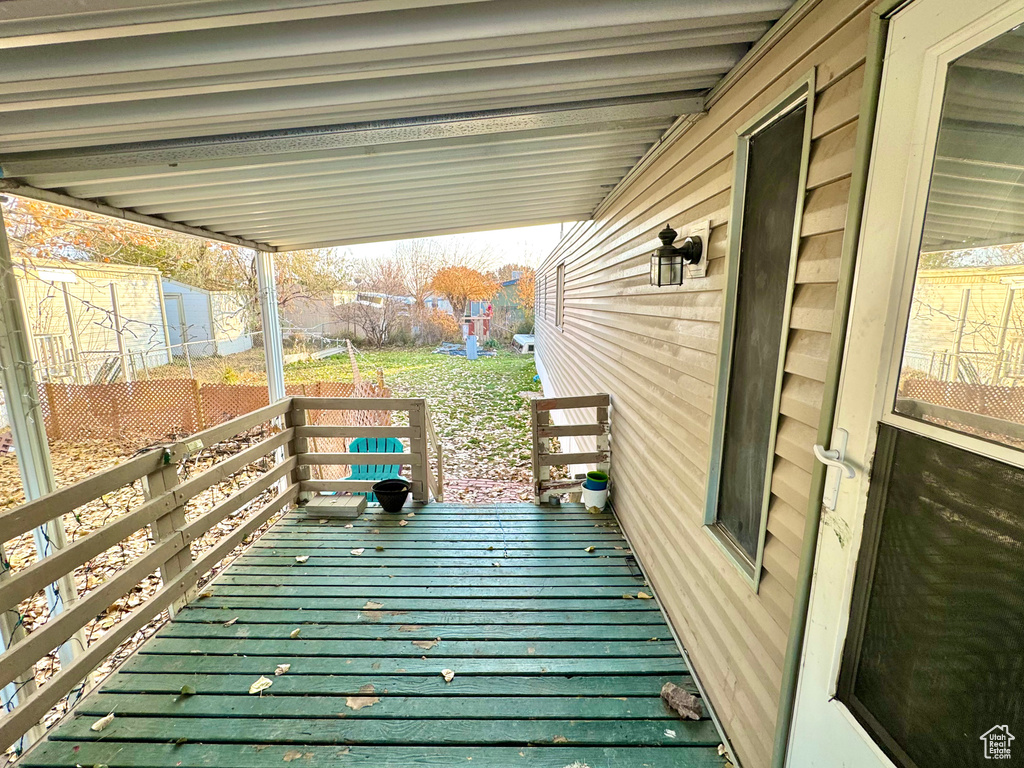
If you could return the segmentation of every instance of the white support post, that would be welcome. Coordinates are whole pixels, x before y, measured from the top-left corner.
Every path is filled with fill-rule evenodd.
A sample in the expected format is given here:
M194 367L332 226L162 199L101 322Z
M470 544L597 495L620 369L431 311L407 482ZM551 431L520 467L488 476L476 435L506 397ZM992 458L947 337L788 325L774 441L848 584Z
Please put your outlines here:
M278 307L273 252L256 251L255 261L262 327L269 400L271 404L283 400L286 396L283 367L283 342ZM284 448L279 448L273 453L275 465L284 461L285 453ZM279 494L286 488L286 481L283 477L276 485ZM272 422L279 428L283 428L284 422L279 417Z
M270 404L286 398L283 369L283 343L278 308L273 252L257 251L255 257L256 271L264 341L265 361L267 371L269 398Z
M4 220L0 210L0 378L26 500L38 499L56 489L43 416L39 401L39 389L33 370L30 342L30 330L27 326L7 239ZM67 545L62 519L57 518L34 530L34 539L39 560ZM77 596L73 575L66 574L45 589L50 616L55 616L73 603ZM85 647L84 633L80 630L58 649L61 665L68 665ZM5 650L18 637L9 630L18 628L18 620L0 621L0 651ZM6 706L14 704L12 698L5 694L3 698Z

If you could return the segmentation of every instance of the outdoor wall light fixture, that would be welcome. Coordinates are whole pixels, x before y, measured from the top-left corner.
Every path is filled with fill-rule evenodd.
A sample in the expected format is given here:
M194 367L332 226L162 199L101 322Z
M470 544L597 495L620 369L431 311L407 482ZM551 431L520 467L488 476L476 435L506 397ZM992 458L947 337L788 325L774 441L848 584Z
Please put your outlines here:
M667 224L658 236L663 245L651 254L651 286L682 285L684 277L684 266L700 263L703 252L703 242L700 236L688 236L678 248L673 245L678 233Z

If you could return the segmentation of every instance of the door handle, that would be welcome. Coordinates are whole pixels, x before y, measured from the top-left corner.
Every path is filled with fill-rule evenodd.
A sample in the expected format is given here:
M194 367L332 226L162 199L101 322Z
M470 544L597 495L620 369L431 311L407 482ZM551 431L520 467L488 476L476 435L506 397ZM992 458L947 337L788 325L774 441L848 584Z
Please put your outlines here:
M845 451L848 440L848 432L843 429L836 429L833 434L831 444L833 448L825 449L823 445L815 444L812 449L814 457L827 467L825 482L823 491L822 504L827 510L834 511L837 503L840 483L844 477L850 479L856 477L856 470L849 464L845 462Z
M815 444L812 450L817 460L828 467L837 469L841 471L844 477L851 478L855 477L856 473L855 469L850 465L843 461L841 452L837 449L827 450L820 444Z

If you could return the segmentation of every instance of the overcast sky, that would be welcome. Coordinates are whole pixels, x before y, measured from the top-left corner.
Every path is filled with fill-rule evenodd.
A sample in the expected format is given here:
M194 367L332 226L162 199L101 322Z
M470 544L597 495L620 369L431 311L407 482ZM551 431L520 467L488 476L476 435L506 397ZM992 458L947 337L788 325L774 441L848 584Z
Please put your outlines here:
M573 223L566 223L445 236L441 239L458 238L483 247L489 245L496 255L493 267L509 263L516 263L535 266L551 252L560 239L562 232L568 232ZM385 258L392 253L395 241L350 246L346 249L358 260L366 259Z

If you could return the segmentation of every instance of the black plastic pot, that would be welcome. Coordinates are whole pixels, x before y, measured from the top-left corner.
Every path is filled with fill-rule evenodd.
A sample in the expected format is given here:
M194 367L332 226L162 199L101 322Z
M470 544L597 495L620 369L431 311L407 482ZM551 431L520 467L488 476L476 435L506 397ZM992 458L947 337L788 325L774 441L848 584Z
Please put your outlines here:
M372 490L385 512L394 513L401 510L409 494L410 484L407 480L400 478L381 480L372 486Z

